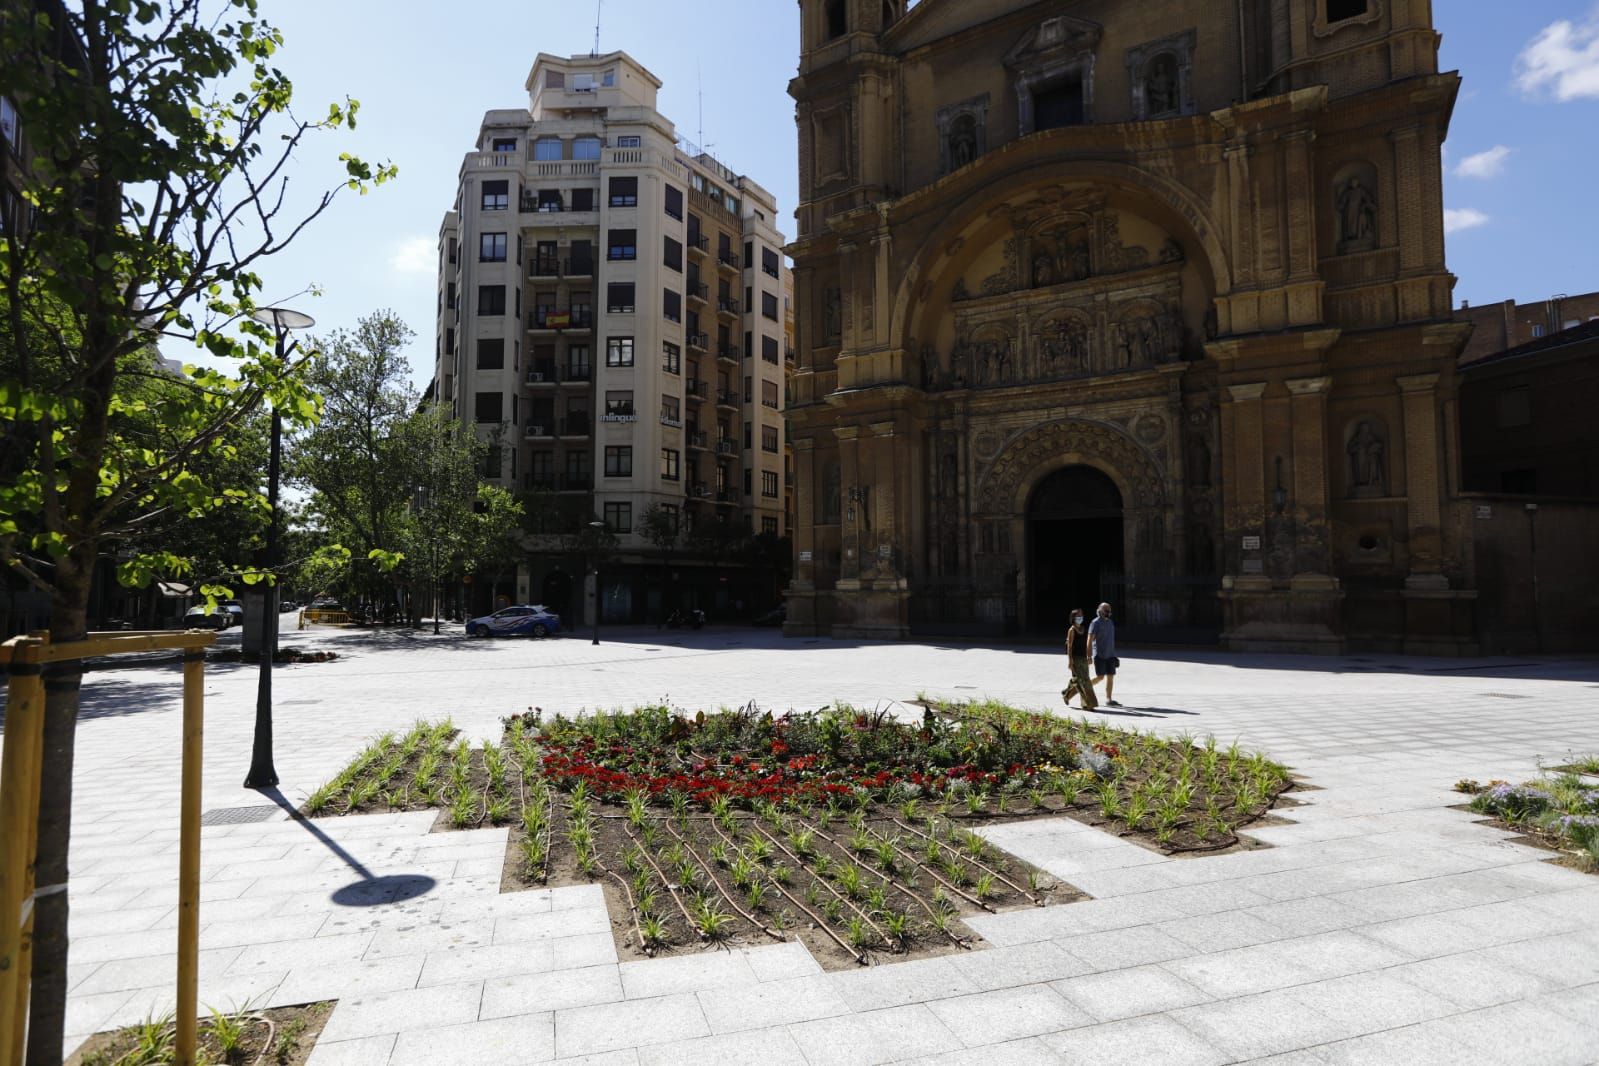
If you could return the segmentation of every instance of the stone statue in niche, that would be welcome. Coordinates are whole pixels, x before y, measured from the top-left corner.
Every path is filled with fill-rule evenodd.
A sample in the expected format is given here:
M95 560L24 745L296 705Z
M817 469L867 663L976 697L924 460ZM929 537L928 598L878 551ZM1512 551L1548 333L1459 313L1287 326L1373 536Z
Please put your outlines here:
M842 313L842 300L840 288L829 287L824 290L822 325L822 335L825 343L836 343L841 337Z
M1072 280L1077 281L1086 279L1092 275L1091 252L1087 239L1078 241L1071 245L1069 256Z
M1145 89L1145 97L1148 116L1158 116L1179 110L1178 68L1175 58L1168 53L1163 53L1151 59L1147 71Z
M1083 323L1072 319L1060 319L1041 332L1039 342L1039 351L1043 370L1047 373L1060 373L1086 370L1087 360L1088 338L1087 329Z
M975 119L969 115L961 115L952 125L950 129L948 150L951 169L958 169L971 163L977 156L977 133Z
M1114 360L1114 369L1126 368L1132 366L1133 350L1133 342L1127 325L1121 322L1111 324L1111 350Z
M1056 283L1054 259L1047 252L1041 251L1033 257L1032 271L1034 287L1043 287L1052 285Z
M1350 178L1338 194L1336 205L1339 229L1337 250L1341 253L1373 250L1377 244L1377 202L1374 192L1366 187L1356 175Z
M1346 448L1349 464L1351 495L1361 497L1387 496L1386 443L1382 430L1369 419L1358 424Z
M971 346L974 369L978 372L979 380L985 384L998 384L1007 381L1011 377L1012 359L1012 341L1007 338L1002 340L987 340L978 342Z

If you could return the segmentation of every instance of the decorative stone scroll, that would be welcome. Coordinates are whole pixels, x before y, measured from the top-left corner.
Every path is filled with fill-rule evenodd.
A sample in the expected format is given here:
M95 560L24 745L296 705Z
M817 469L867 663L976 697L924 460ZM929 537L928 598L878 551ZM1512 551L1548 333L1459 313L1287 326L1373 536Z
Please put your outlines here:
M1116 471L1127 507L1157 508L1166 502L1165 478L1151 456L1125 433L1102 423L1074 420L1046 424L1027 431L1010 441L982 476L977 498L979 514L1011 515L1022 487L1039 477L1044 469L1059 465L1061 456L1072 454L1092 458Z

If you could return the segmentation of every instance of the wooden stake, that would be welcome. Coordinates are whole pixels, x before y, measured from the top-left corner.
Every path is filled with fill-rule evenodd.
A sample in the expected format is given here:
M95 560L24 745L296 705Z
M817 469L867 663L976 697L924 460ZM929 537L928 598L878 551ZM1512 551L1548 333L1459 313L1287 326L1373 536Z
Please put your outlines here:
M194 649L185 653L183 672L183 716L180 821L180 851L175 1062L180 1066L195 1066L197 1045L198 1005L197 1001L199 930L200 832L203 750L204 650Z
M6 714L6 741L0 773L0 1065L22 1066L30 986L32 913L44 712L44 697L40 661L47 634L10 639L4 646L11 667Z

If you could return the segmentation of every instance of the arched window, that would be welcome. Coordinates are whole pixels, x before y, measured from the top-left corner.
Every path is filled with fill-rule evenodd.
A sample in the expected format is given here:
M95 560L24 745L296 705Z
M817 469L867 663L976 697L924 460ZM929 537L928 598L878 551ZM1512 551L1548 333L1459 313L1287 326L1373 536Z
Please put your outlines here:
M1181 108L1181 99L1178 61L1170 52L1162 52L1151 58L1146 67L1144 81L1146 112L1150 118L1177 113Z
M885 29L893 25L897 18L897 14L892 0L883 0L881 18L882 27Z
M1329 24L1364 15L1368 12L1368 0L1327 0L1326 7L1326 19Z
M847 5L849 0L828 0L825 15L826 19L827 39L831 40L845 35L848 31Z

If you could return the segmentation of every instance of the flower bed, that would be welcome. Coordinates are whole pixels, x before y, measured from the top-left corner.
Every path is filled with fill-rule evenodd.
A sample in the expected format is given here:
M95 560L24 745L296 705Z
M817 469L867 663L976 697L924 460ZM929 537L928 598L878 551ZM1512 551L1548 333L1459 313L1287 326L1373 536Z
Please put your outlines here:
M1503 826L1523 831L1535 841L1560 852L1564 863L1591 873L1599 873L1599 783L1588 781L1576 772L1547 773L1533 781L1517 784L1495 780L1484 786L1468 779L1457 783L1456 790L1472 794L1470 809L1490 816Z
M260 1010L246 1008L228 1013L213 1010L209 1018L199 1023L198 1061L209 1063L248 1063L260 1066L301 1066L306 1062L333 1008L332 1001ZM175 1062L175 1025L171 1016L149 1018L137 1025L92 1036L67 1061L67 1066L161 1066Z
M1290 782L1286 771L1263 757L1184 738L1169 740L992 704L930 704L913 720L840 706L809 713L774 715L752 708L689 716L664 705L572 718L532 712L507 719L502 741L473 751L447 722L381 738L307 802L307 814L441 807L450 827L515 824L506 879L518 885L600 881L612 897L620 941L648 955L721 940L804 939L830 965L971 947L974 940L960 915L1069 900L1079 893L987 844L979 829L997 820L1065 813L1170 852L1213 850L1239 845L1238 829L1263 816Z

